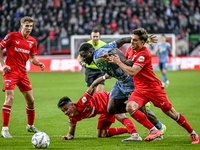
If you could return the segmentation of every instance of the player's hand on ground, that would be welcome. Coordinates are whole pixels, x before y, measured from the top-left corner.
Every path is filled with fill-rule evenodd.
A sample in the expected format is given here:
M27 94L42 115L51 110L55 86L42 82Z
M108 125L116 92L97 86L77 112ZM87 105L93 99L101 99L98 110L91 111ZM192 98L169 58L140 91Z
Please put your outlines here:
M45 69L45 65L43 63L39 63L38 66L40 66L41 70L43 71Z
M10 70L11 70L10 66L6 65L2 67L2 68L5 73L9 71Z

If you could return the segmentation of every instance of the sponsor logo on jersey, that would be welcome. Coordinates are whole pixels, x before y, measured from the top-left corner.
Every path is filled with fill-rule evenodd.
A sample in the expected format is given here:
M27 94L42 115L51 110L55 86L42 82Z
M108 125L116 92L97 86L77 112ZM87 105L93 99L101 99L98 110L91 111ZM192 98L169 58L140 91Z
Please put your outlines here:
M145 61L145 57L143 56L141 56L138 58L139 62L144 62Z
M5 36L4 41L8 39L8 36Z
M82 100L83 103L87 102L87 98L85 97L83 97Z
M28 50L23 49L15 47L15 49L13 50L20 52L28 54L31 52Z

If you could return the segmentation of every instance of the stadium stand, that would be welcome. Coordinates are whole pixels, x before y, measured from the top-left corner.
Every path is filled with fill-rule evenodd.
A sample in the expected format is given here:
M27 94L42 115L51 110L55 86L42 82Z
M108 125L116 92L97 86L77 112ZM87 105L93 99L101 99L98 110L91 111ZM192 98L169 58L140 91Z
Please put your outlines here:
M8 0L2 0L0 3L0 38L2 39L6 34L6 33L19 30L19 20L24 16L29 15L35 19L34 29L32 34L37 40L39 54L46 55L51 54L51 49L61 54L63 49L64 54L69 47L69 40L70 35L79 35L90 34L90 33L94 27L98 27L101 31L101 35L112 34L130 34L133 29L141 27L145 28L150 33L174 33L178 39L185 37L186 33L191 34L195 34L199 33L200 27L200 0L162 0L164 1L156 0ZM52 45L50 50L47 50L48 45L46 41L50 40ZM194 43L190 43L190 52L196 45ZM58 44L63 43L65 44Z

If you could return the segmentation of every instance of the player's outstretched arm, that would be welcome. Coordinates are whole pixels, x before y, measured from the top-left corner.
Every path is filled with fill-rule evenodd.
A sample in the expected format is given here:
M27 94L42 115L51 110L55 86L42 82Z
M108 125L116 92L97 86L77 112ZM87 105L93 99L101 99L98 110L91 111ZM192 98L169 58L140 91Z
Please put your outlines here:
M42 69L42 72L45 68L45 65L43 63L39 62L35 56L36 55L30 55L29 60L33 65L38 66Z
M94 81L93 82L90 86L87 91L88 92L92 95L93 95L95 91L97 86L103 81L107 79L110 79L112 77L107 74L105 74L105 75L98 78Z
M61 140L69 140L73 139L75 134L75 130L76 126L71 127L70 125L69 127L69 131L67 135L68 136L62 136Z
M131 35L130 37L126 37L124 38L118 39L115 41L117 45L118 49L119 48L124 44L127 43L131 43Z

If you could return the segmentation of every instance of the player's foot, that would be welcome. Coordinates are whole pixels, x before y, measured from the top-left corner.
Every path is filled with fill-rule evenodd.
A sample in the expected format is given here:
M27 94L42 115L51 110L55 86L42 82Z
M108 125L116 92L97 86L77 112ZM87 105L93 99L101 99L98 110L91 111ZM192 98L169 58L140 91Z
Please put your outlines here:
M146 109L150 109L151 105L151 103L149 102L145 104Z
M162 84L163 88L165 85L165 83L163 81Z
M152 130L154 131L150 131L148 135L144 140L147 141L151 141L157 138L160 138L162 136L162 132L159 130Z
M162 125L162 129L159 130L162 132L163 135L166 131L166 127L163 123Z
M166 87L168 87L170 83L168 79L165 83L166 85Z
M192 144L198 144L199 142L199 137L197 133L190 136L192 137L190 138L192 141L191 145Z
M29 132L33 132L35 133L42 132L33 126L27 125L27 131Z
M1 132L1 136L5 138L13 138L10 134L7 128L6 130L2 130Z
M122 140L123 141L142 141L142 140L141 136L137 133L132 134L129 138Z

